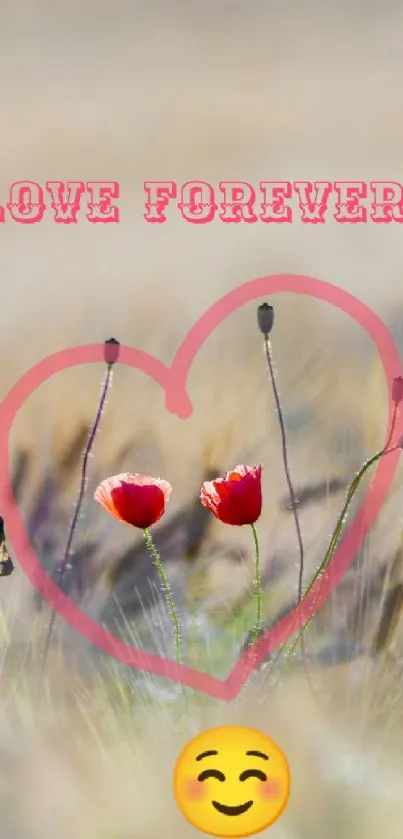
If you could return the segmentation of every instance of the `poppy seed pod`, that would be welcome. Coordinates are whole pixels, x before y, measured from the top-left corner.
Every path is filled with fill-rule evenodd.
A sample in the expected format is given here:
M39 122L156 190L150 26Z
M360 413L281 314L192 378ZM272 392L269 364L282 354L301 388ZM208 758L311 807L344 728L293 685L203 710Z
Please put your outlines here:
M260 330L266 338L271 331L273 326L274 320L274 310L272 306L265 302L265 303L259 306L257 310L257 315L258 325Z
M105 341L104 346L104 356L105 360L108 365L113 365L118 359L120 351L120 342L113 338L112 338Z

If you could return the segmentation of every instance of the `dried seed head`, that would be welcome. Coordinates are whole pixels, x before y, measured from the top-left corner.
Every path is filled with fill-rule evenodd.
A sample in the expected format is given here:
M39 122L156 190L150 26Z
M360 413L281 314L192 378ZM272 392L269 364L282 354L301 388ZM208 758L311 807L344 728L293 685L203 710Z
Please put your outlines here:
M118 359L120 351L120 342L113 338L112 338L105 341L104 348L104 356L106 363L111 367Z
M258 325L260 330L266 338L271 331L273 326L274 320L274 310L272 306L265 302L258 307L257 314Z

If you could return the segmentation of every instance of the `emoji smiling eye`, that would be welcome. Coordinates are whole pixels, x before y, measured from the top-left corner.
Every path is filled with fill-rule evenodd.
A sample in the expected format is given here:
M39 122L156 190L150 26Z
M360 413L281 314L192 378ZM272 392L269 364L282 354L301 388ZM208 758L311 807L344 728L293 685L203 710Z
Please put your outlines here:
M225 775L221 771L212 769L210 770L205 770L200 773L197 780L201 783L209 778L214 778L222 782L226 781Z
M241 782L253 777L258 779L263 782L267 782L267 775L260 770L250 769L243 771L239 777L239 779Z

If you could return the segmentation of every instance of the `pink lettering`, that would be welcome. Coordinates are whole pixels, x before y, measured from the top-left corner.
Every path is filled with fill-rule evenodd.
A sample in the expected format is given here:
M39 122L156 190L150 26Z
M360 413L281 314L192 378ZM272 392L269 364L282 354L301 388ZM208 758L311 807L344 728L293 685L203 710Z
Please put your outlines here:
M338 200L335 207L334 219L340 223L365 223L367 219L367 212L364 206L360 205L359 198L366 198L367 192L367 188L364 182L341 181L339 182L334 182L334 188L337 193Z
M251 185L247 182L239 181L219 181L219 187L223 194L223 201L220 205L223 211L219 214L220 219L226 223L238 223L242 222L253 223L257 221L257 217L253 210L256 197L255 192Z
M376 223L389 223L393 221L399 222L403 222L403 190L401 184L394 182L374 182L369 183L375 199L371 205L372 211L370 218Z
M76 182L47 181L46 188L51 197L51 206L54 212L54 222L64 224L77 223L77 213L80 207L80 199L82 194L85 189L85 182Z
M175 198L177 193L176 190L176 184L172 181L147 181L143 183L143 189L147 194L146 213L142 214L146 221L152 223L162 223L167 220L163 210L167 206L169 198Z
M299 182L295 181L293 185L299 197L299 207L301 211L301 218L304 223L316 224L325 222L325 213L327 209L327 201L332 188L331 182L315 182L315 183L304 181ZM314 189L314 195L312 194Z
M46 208L43 198L43 191L39 184L31 181L26 180L24 181L15 182L10 186L9 200L7 207L11 215L14 220L24 224L31 224L36 223L42 220Z
M261 181L260 188L263 194L263 201L261 205L262 212L259 218L266 223L288 223L292 222L292 207L284 205L284 198L290 198L292 194L292 186L291 182L269 182Z
M111 200L119 197L119 186L118 182L112 181L93 182L91 181L86 184L90 197L88 204L88 208L87 219L92 223L119 223L119 209L111 204Z
M184 219L189 222L196 224L206 224L213 220L217 207L214 201L214 189L208 182L202 181L189 181L182 186L181 195L181 201L178 206Z

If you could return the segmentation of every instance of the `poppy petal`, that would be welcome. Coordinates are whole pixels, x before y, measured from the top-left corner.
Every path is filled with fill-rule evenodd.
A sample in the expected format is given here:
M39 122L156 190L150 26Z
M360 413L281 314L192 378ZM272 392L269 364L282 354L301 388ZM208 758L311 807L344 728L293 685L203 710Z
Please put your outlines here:
M227 524L241 526L247 524L253 524L260 517L262 508L262 497L261 480L262 466L250 467L243 465L238 465L235 469L225 473L224 477L211 482L205 482L202 487L200 497L203 504L210 509L218 519Z
M167 481L149 476L130 473L123 473L107 479L101 483L94 494L94 498L113 516L120 521L142 529L146 529L159 520L165 512L165 506L169 499L173 488Z

